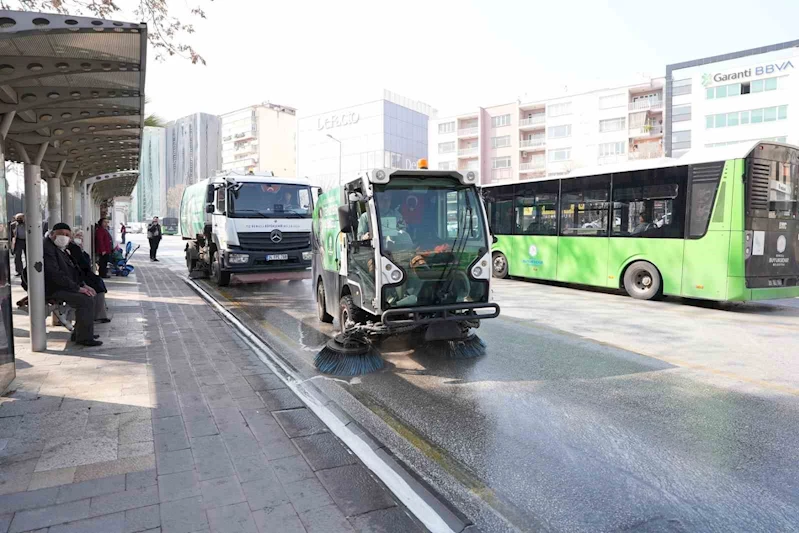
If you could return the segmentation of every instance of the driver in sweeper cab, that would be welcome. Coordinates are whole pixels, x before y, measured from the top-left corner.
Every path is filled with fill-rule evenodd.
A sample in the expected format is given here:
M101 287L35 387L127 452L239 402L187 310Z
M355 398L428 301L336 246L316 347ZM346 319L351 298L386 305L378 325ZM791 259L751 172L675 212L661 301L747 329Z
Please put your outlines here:
M405 222L401 213L393 203L393 193L389 191L375 193L378 210L378 215L381 221L381 228L386 235L397 230L401 230L405 228ZM358 241L366 241L372 238L370 230L368 211L364 211L360 216L358 222Z

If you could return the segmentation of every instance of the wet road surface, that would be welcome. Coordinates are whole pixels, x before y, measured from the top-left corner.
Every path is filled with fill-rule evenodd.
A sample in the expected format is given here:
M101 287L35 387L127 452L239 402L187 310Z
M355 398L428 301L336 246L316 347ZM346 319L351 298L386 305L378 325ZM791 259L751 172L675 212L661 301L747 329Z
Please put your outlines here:
M799 308L795 301L722 307L688 302L640 302L614 294L505 280L494 285L503 316L483 323L478 333L488 346L487 356L474 360L446 360L404 345L402 339L387 340L379 347L388 364L384 371L347 382L317 377L311 359L333 329L316 321L310 281L233 286L219 291L205 285L239 317L252 327L305 376L318 380L332 397L484 531L799 531ZM182 256L165 244L166 260L182 266Z

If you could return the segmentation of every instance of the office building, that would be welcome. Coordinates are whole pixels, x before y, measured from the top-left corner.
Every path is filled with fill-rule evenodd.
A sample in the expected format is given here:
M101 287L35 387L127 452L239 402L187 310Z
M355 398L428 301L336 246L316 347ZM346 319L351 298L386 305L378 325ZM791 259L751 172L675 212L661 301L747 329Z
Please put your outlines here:
M138 181L131 197L131 207L128 221L133 222L142 222L151 220L153 216L166 216L161 212L165 205L165 191L164 185L166 177L166 129L159 127L145 127L143 131L139 168L140 174Z
M799 145L799 75L799 40L675 64L666 66L666 127L665 150L668 155L678 157L694 147L713 147L759 140L775 140Z
M222 169L227 170L234 170L242 172L255 171L271 171L280 176L296 176L296 141L297 127L296 110L290 107L269 103L263 103L231 112L221 116L222 138Z
M203 113L197 113L168 123L166 127L166 172L162 187L166 205L161 207L162 216L171 217L178 217L180 203L183 191L186 187L210 176L222 168L221 155L221 125L219 117Z
M632 159L655 158L663 156L663 78L655 78L633 84L527 102L518 102L490 107L481 107L472 112L452 117L431 120L430 169L477 170L483 185L535 179L566 174L573 169L587 166L615 163Z
M435 111L426 104L385 91L380 99L319 114L303 117L298 120L298 175L308 177L312 184L328 188L357 176L360 171L381 167L390 168L415 168L418 159L428 157L428 118L435 115Z

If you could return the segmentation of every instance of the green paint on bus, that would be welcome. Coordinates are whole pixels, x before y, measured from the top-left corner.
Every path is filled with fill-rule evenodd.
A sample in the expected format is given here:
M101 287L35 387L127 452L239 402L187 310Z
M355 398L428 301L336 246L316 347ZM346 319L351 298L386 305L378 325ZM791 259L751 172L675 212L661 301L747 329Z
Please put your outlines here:
M507 260L507 276L624 289L624 274L630 265L640 260L653 265L660 279L660 294L723 301L739 301L799 297L799 222L797 218L797 197L799 193L799 148L777 145L774 153L786 154L787 161L756 159L772 152L753 152L747 157L700 164L671 163L663 167L613 171L605 175L588 175L552 180L483 188L483 194L496 242L492 248L495 258L501 253ZM747 184L753 180L750 167L764 161L770 165L765 181L765 210L758 215L751 204L747 214ZM766 266L755 271L749 257L758 255ZM756 244L758 229L766 243ZM575 184L586 183L578 193ZM775 199L773 189L783 192Z

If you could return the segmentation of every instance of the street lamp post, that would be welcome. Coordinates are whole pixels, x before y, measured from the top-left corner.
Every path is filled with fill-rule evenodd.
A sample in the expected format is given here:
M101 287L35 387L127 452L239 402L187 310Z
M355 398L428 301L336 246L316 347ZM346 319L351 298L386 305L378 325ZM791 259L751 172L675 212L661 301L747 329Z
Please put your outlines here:
M338 181L339 187L341 184L341 180L342 174L341 176L342 156L342 142L331 135L327 133L327 137L336 142L339 144L339 164Z

